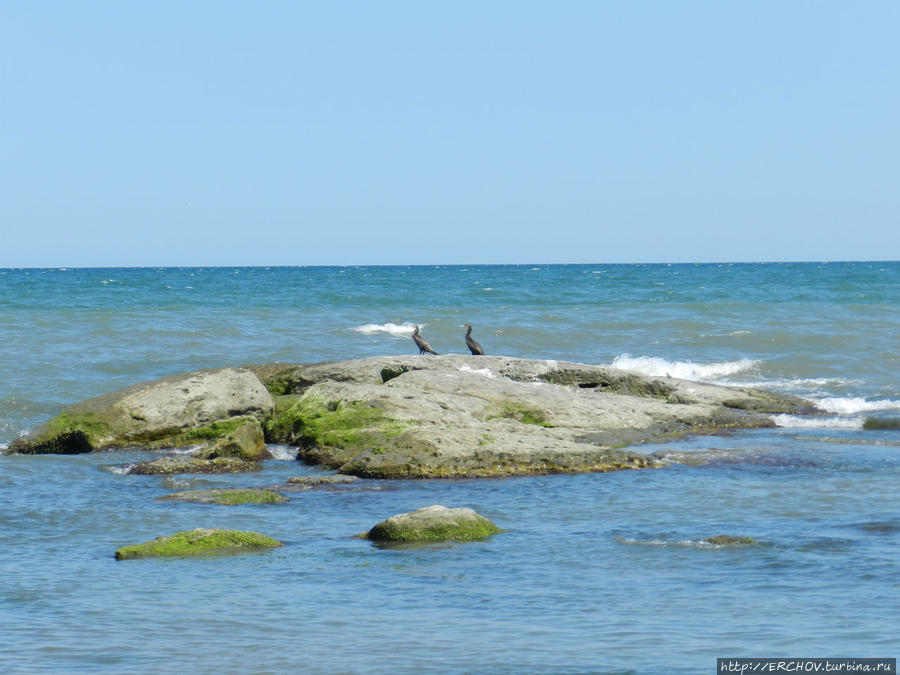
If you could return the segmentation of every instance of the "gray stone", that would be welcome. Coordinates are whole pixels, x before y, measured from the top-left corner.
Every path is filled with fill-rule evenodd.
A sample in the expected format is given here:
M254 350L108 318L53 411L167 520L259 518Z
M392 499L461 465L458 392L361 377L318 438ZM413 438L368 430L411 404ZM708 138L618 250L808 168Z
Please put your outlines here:
M136 463L122 466L124 473L138 475L169 475L197 473L202 474L217 474L255 472L261 469L261 463L246 461L231 457L204 459L186 456L179 457L164 457L153 461Z
M488 519L469 508L449 508L437 505L417 509L413 512L395 515L377 524L363 536L373 541L397 543L421 543L447 541L472 541L482 539L503 531Z
M769 417L755 411L766 406L798 413L812 408L807 401L743 388L731 388L669 378L653 378L610 368L580 364L486 356L379 357L338 363L271 367L282 391L304 392L278 396L276 415L265 425L268 440L300 445L302 459L353 475L382 478L425 477L464 477L611 470L658 466L655 457L621 449L625 446L670 439L688 433L707 433L728 429L775 426Z
M66 454L115 447L144 444L206 425L216 421L241 415L250 415L261 421L272 415L275 406L272 397L252 371L245 368L221 368L176 375L136 385L73 405L37 429L31 436L14 442L10 447L11 452L29 453L52 452Z
M262 422L265 441L299 445L299 458L347 474L372 478L449 478L614 470L659 466L659 459L626 447L725 430L775 426L768 413L806 414L815 410L810 403L798 398L745 388L726 387L671 378L651 377L604 366L497 356L444 355L410 355L314 364L270 364L194 372L136 386L73 406L28 438L10 445L13 452L76 452L125 445L177 446L203 439L203 457L266 458L257 422Z

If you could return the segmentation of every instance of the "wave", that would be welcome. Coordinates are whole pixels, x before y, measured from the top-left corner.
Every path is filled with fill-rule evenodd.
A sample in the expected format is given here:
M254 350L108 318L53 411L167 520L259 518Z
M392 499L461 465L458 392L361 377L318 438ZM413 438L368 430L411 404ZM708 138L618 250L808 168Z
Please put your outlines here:
M669 376L681 379L701 381L708 381L715 380L751 370L758 366L760 362L746 358L733 361L706 363L696 363L688 361L671 361L658 357L651 357L647 356L633 357L628 354L622 354L614 359L611 366L617 368L634 371L647 375L657 377Z
M865 384L863 380L858 379L836 378L797 378L793 379L780 379L766 380L763 385L769 389L790 390L788 391L804 390L808 391L815 390L823 390L825 391L849 387L859 387ZM747 383L731 383L737 386L745 386L752 387L759 386L761 382L749 382Z
M785 414L779 414L770 416L778 427L787 428L812 429L847 429L862 430L865 419L861 417L831 417L819 416L803 417Z
M130 464L118 465L109 465L102 468L110 473L118 475L128 475L133 467L136 466L136 463L128 463Z
M836 414L849 415L862 412L890 410L896 409L900 410L900 401L888 399L882 400L869 400L859 397L849 397L845 398L835 397L813 399L813 401L819 409Z
M402 337L407 338L411 336L415 328L415 324L408 323L398 324L388 322L383 324L365 324L350 329L356 332L367 334L386 333L394 337ZM418 324L422 328L428 324Z
M195 444L193 445L185 446L167 449L166 452L170 453L174 455L179 455L188 456L201 449L205 447L204 444Z
M870 400L860 397L825 397L809 399L820 409L832 415L802 417L784 414L770 416L777 426L786 428L827 429L847 429L858 430L866 428L867 420L873 419L864 414L872 411L900 410L900 401L890 399L876 400Z
M725 333L704 333L699 335L699 337L704 338L733 337L736 336L748 335L752 334L752 331L746 330L735 330Z

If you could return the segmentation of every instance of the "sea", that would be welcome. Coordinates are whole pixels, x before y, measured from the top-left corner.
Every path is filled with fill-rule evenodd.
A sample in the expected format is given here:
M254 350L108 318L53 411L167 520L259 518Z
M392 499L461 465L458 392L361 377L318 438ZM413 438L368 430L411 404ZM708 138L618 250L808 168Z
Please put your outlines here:
M123 475L116 467L151 453L127 450L68 456L0 456L0 673L714 673L718 658L896 658L900 643L900 261L823 263L446 266L97 268L0 269L0 449L73 403L146 380L197 369L271 362L315 362L418 352L410 336L415 324L438 353L463 353L466 322L488 354L600 364L650 374L799 394L825 412L805 417L774 415L775 426L643 446L641 451L697 453L714 461L610 473L467 480L378 481L285 493L291 501L276 505L219 506L156 501L175 490L236 486L270 486L324 470L298 462L293 447L271 446L274 458L257 475L164 477ZM384 518L433 504L473 508L505 530L482 542L385 549L355 537ZM260 531L286 544L264 553L219 558L115 561L116 548L199 526ZM716 546L707 540L721 534L754 539L750 545Z

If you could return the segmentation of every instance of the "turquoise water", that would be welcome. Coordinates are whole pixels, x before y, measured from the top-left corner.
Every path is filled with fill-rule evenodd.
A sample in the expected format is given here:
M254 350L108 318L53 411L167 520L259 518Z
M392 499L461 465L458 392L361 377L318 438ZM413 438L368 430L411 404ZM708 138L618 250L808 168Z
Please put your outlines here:
M438 352L464 352L462 323L469 323L488 353L619 365L644 372L763 387L810 397L830 413L815 420L778 416L776 429L699 438L649 449L718 450L721 458L708 466L584 475L469 481L374 481L359 487L290 493L287 505L226 507L155 502L174 488L272 484L318 470L293 461L290 447L273 447L279 457L253 476L171 478L119 475L108 467L143 456L133 451L68 457L0 455L0 668L5 672L595 672L682 673L713 672L716 657L756 656L896 657L900 628L900 430L864 431L865 418L900 418L900 262L801 264L0 270L0 445L8 442L71 403L139 381L199 368L274 361L313 361L416 352L409 333L414 322ZM388 550L351 537L385 517L431 504L472 507L508 531L482 543ZM285 547L264 554L208 560L114 562L115 548L195 526L258 530L287 542ZM757 546L710 548L701 539L723 533L755 537Z

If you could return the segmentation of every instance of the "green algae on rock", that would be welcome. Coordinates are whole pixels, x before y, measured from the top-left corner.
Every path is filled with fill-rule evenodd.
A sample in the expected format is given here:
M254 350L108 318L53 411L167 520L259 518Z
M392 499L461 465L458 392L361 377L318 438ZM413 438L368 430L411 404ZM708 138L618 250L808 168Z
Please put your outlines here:
M242 489L214 488L215 489L191 490L174 493L157 498L157 501L179 501L196 503L225 505L256 504L275 504L290 501L287 497L268 489L256 489L252 488Z
M295 443L301 446L331 446L342 447L353 446L365 441L370 441L374 435L392 436L401 433L408 425L390 417L373 402L363 401L337 401L312 394L299 397L289 396L277 398L275 416L266 423L267 436L275 441Z
M194 454L194 456L209 459L221 457L234 457L249 461L258 461L271 458L270 454L265 447L264 434L261 424L256 418L250 417L234 418L239 421L236 426L226 431L213 442Z
M864 430L896 430L900 429L900 418L876 417L868 417L864 420L863 427Z
M124 560L140 558L167 557L182 557L224 555L257 551L282 546L281 542L260 533L235 530L200 529L178 532L168 536L163 536L151 541L135 545L121 547L115 553L116 560Z
M215 421L242 415L250 415L260 420L270 416L274 408L273 398L253 372L245 368L221 368L190 372L138 384L75 404L47 422L26 438L16 440L10 446L10 451L27 454L43 453L72 454L107 448L147 444L203 426Z
M420 543L450 541L473 541L482 539L503 531L488 519L469 508L448 508L437 504L410 512L393 516L377 524L362 536L372 541L394 543Z
M795 397L666 377L653 377L604 366L498 356L447 355L424 358L417 356L376 357L318 364L274 364L194 372L140 385L75 405L27 438L10 444L9 452L81 452L128 445L167 447L200 444L199 456L218 462L225 459L256 460L271 458L263 442L299 445L298 459L330 469L366 478L456 478L610 471L661 466L659 459L624 448L675 439L686 435L775 426L770 413L808 414L816 411L810 402ZM173 473L253 470L249 466L214 464L182 468L153 466L132 471Z
M191 454L202 459L213 459L219 457L236 457L250 461L258 461L271 458L265 446L263 430L259 420L252 416L239 416L213 422L173 436L163 438L148 445L153 449L162 449L188 447L204 444Z

